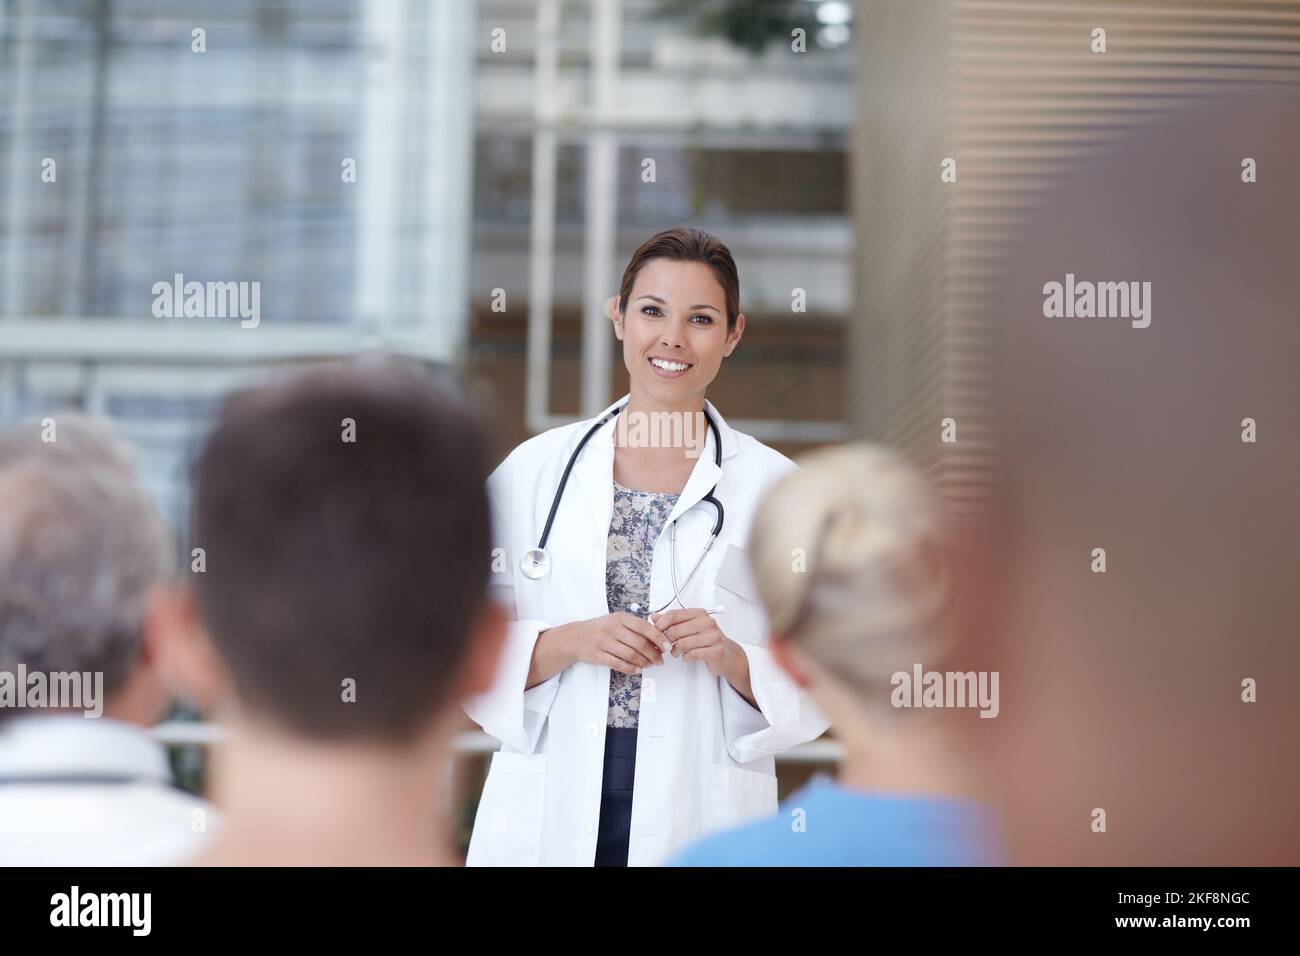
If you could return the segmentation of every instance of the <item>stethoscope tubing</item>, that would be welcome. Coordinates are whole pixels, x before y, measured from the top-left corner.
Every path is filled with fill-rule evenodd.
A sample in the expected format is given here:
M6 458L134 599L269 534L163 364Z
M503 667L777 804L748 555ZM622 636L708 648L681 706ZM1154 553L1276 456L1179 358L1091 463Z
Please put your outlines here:
M550 574L549 557L545 549L561 501L571 472L582 450L594 434L611 419L617 416L626 406L626 401L602 416L584 435L569 458L552 501L539 543L528 555L539 555L537 562L546 564L546 569L529 577L538 577ZM716 515L708 543L683 583L688 584L708 554L721 531L725 521L725 511L722 504L715 494L717 487L716 483L701 500L714 506ZM670 526L671 573L674 592L674 597L658 610L663 610L675 601L680 604L680 589L676 580L675 563L675 546L676 520ZM704 413L708 426L713 434L715 445L715 463L721 468L721 434L712 416L705 408Z

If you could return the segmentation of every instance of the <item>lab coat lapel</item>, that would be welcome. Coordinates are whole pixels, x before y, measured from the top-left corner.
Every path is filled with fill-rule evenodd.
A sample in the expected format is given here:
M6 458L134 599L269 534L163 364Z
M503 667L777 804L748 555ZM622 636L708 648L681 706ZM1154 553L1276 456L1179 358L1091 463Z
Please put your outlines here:
M577 491L589 513L596 532L603 538L607 535L613 507L613 472L614 450L611 444L597 444L601 434L597 433L583 451L574 468L572 478Z
M711 438L707 447L698 459L688 480L672 510L668 519L669 524L701 501L720 479L723 470L715 463Z
M605 560L609 527L613 510L613 473L614 451L612 436L617 416L606 423L592 436L575 463L570 482L573 490L583 503L583 509L590 519L584 528L564 533L576 535L573 540L580 543L582 554L598 553L602 558L598 561L583 560L582 565L594 569L591 585L599 578L599 587L593 592L584 589L584 593L605 593ZM620 403L621 399L595 417L601 418ZM593 423L594 419L589 421L583 432Z
M715 460L715 443L712 429L706 428L706 444L695 465L693 470L668 519L671 522L699 503L720 480L723 472ZM706 401L706 408L716 423L722 440L722 456L723 460L735 453L734 438L725 422L712 404Z

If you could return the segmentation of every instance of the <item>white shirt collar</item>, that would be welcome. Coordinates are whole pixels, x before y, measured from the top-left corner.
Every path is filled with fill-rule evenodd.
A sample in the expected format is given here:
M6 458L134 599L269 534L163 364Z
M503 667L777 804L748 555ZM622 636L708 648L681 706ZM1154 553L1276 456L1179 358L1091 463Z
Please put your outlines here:
M106 718L89 718L78 715L47 714L10 717L0 723L0 778L102 776L125 777L171 783L171 774L164 747L142 727Z

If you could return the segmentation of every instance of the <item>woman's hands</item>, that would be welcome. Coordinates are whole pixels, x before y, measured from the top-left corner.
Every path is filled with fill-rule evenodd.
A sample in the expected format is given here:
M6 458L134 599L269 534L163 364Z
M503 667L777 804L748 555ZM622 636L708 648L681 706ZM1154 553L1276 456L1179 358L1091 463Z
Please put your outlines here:
M627 674L639 674L644 668L662 663L665 650L687 662L703 662L712 675L724 677L751 705L756 706L750 684L748 659L743 650L723 633L712 615L702 608L687 608L652 615L653 624L634 614L618 612L545 630L541 633L535 646L526 687L530 688L548 679L576 661L606 666Z
M722 677L753 707L758 708L750 681L748 657L740 645L725 636L712 615L703 608L688 608L652 615L653 622L660 631L673 656L681 657L683 661L702 661L713 675Z
M714 617L703 608L686 608L651 615L654 624L660 632L659 643L675 657L680 656L685 662L698 661L703 662L714 676L725 676L724 672L728 670L734 645L722 632Z
M663 659L660 643L662 636L652 624L632 613L617 612L584 621L574 622L544 631L539 639L539 646L544 639L550 641L566 661L565 665L578 661L607 666L626 674L638 674L643 668L663 663Z

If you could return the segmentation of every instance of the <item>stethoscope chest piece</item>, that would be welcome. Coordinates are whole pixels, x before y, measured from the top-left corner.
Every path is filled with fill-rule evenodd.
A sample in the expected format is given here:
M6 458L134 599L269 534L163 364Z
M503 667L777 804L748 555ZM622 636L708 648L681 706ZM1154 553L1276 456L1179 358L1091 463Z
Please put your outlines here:
M538 580L548 575L551 569L551 559L549 553L544 548L536 548L527 551L521 560L520 567L524 576L532 580Z

